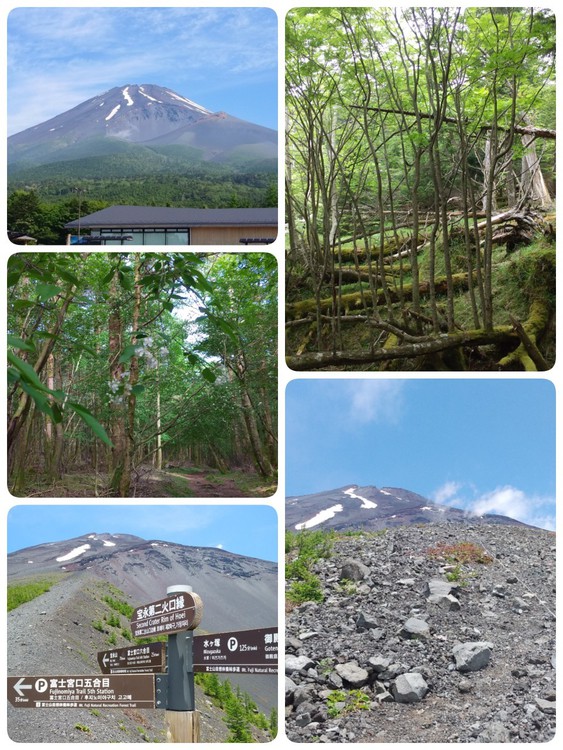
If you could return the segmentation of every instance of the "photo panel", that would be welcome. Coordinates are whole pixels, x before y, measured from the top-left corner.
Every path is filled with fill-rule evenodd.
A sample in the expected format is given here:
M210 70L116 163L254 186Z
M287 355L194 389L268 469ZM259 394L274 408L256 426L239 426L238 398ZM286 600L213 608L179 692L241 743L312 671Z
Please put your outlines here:
M8 697L7 732L11 740L19 743L110 742L269 742L277 735L278 593L278 522L276 510L264 505L211 504L156 505L16 505L8 512L8 586L7 647Z
M160 252L15 253L8 260L8 486L15 497L133 498L271 497L277 489L277 433L277 258L269 252L186 253Z
M271 7L226 7L21 7L12 9L7 18L7 125L8 240L17 245L181 245L227 246L270 245L278 237L278 17Z
M293 7L286 15L286 152L285 163L287 244L286 261L286 362L293 371L451 371L456 372L549 371L555 364L555 12L528 7L334 7Z
M286 735L292 742L380 743L549 742L555 733L555 562L555 388L548 379L293 379L286 389Z

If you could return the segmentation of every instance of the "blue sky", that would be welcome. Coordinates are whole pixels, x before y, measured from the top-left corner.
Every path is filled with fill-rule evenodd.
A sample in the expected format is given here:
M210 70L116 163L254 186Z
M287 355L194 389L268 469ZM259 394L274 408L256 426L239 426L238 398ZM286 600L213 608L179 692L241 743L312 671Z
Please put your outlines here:
M277 130L278 21L274 11L267 8L217 7L124 7L120 8L72 7L21 7L10 11L7 24L8 96L8 135L38 124L114 87L129 84L156 84L170 89L213 111L223 110L237 117Z
M19 505L12 508L8 515L8 553L17 550L43 543L64 540L90 533L119 533L135 535L147 540L156 539L191 546L219 547L234 553L271 561L278 560L277 512L269 506L220 504L212 505L86 505Z
M286 389L286 495L295 496L341 487L348 484L399 487L416 492L432 500L481 513L502 513L525 522L551 529L555 528L555 389L551 382L541 379L322 379L291 380Z

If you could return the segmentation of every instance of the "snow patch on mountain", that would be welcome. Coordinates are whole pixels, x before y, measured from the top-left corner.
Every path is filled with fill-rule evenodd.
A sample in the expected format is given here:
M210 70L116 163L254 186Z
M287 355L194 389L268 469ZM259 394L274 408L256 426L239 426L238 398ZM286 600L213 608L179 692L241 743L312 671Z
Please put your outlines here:
M65 555L57 558L56 559L57 562L61 562L70 560L75 558L83 554L90 549L90 544L84 544L79 547L75 548Z
M122 92L125 99L127 103L127 106L131 106L134 104L134 100L132 98L129 93L129 87L126 87Z
M308 529L334 517L337 512L342 512L343 508L342 504L337 504L320 512L310 519L304 522L295 525L296 530Z
M361 508L376 508L377 504L365 498L354 493L355 487L353 487L343 492L348 495L352 498L361 500L362 502Z
M105 120L108 121L114 117L120 109L121 105L119 104L113 108L109 115L105 117Z

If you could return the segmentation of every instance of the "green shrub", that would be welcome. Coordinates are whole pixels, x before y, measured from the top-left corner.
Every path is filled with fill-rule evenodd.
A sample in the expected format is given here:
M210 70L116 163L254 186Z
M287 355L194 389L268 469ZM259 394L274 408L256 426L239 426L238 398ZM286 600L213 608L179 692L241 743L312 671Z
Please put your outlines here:
M44 579L25 583L9 584L7 590L7 606L8 612L37 597L50 590L54 582L52 579Z

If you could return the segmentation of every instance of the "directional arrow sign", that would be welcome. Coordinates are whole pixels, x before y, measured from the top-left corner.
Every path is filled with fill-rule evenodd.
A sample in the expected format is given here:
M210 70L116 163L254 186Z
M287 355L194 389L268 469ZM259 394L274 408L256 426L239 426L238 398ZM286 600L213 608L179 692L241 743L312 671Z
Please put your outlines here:
M193 650L194 672L212 672L258 674L278 674L278 631L277 627L194 636Z
M166 634L196 629L201 620L203 605L202 600L197 594L188 592L180 592L163 599L136 608L131 619L131 628L132 634L135 638Z
M155 676L150 674L133 675L89 676L82 675L70 676L26 676L8 677L8 699L13 706L23 708L102 708L107 707L130 708L157 708L155 694Z
M164 642L156 642L146 645L127 647L104 652L98 652L97 657L102 673L109 674L144 672L164 672L166 650Z

